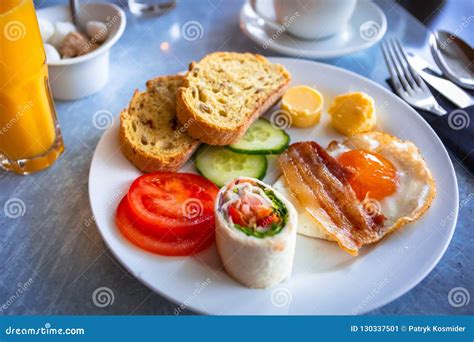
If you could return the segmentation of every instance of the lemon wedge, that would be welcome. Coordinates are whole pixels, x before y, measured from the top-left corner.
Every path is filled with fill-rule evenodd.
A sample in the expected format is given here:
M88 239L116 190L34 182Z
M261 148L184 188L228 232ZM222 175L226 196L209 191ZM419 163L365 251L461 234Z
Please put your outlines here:
M308 86L301 85L289 88L282 97L282 102L281 107L284 111L288 112L291 118L291 122L293 126L302 128L312 126L319 122L323 105L323 97L317 90Z

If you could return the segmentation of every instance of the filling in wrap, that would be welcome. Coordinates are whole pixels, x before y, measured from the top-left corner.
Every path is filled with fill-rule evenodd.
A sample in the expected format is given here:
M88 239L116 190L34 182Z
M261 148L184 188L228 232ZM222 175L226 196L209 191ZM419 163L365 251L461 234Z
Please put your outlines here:
M281 200L277 198L272 189L254 181L248 180L237 180L228 186L227 190L221 198L220 207L226 221L233 225L237 229L249 236L259 238L263 238L273 236L279 233L285 226L288 220L288 210Z

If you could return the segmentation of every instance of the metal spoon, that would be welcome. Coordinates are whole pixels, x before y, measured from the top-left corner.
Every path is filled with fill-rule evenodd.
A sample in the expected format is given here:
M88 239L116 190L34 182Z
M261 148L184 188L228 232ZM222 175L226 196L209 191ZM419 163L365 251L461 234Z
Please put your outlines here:
M78 19L79 5L79 0L69 0L71 13L73 23L78 27L79 25Z
M469 89L474 89L474 50L465 41L453 34L442 30L438 30L431 34L429 40L431 50L434 60L445 76L455 83L462 87Z

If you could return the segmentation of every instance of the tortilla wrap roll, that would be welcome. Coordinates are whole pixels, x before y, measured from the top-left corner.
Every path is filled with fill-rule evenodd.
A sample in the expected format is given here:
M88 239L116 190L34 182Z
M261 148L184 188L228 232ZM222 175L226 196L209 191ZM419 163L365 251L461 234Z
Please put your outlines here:
M217 249L227 273L241 284L251 288L265 288L276 284L288 278L291 274L295 249L297 226L297 213L292 204L281 194L268 185L254 178L240 177L228 183L218 193L215 206L216 228L216 239Z

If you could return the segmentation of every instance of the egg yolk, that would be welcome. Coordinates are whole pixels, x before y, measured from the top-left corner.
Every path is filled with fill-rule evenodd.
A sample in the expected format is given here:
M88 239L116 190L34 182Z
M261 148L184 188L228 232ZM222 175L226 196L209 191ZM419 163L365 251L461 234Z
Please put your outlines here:
M349 183L355 192L358 199L362 201L367 196L376 200L380 200L394 193L398 186L398 182L397 171L393 164L381 155L374 152L363 150L353 150L343 153L338 157L338 161L343 165L351 169L354 173L349 179Z

